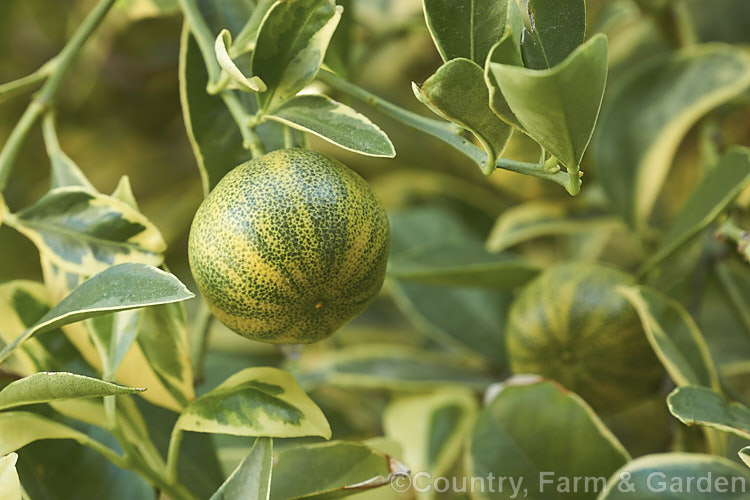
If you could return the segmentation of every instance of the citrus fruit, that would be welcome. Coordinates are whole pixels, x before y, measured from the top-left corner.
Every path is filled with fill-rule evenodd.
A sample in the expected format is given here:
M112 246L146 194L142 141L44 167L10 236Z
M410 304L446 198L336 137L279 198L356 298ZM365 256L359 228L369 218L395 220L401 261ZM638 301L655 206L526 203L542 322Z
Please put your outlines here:
M213 314L229 328L246 337L269 343L311 343L327 337L366 308L382 287L386 267L390 234L386 212L368 183L345 165L320 153L304 149L286 149L272 152L236 167L223 178L206 198L195 215L189 238L189 263L198 287Z
M617 292L616 287L634 284L633 278L617 270L599 265L583 263L564 263L550 268L525 286L511 306L506 332L507 352L511 370L518 374L537 374L557 381L583 398L597 411L606 413L618 411L644 399L658 390L663 374L663 370L648 342L636 312L626 299Z

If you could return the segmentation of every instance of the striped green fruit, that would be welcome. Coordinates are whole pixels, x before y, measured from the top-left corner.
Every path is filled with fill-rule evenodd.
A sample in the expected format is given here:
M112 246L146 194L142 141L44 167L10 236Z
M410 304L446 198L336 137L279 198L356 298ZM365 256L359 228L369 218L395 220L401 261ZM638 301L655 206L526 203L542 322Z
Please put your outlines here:
M236 167L221 180L198 209L190 231L189 258L191 269L199 289L214 315L229 328L248 338L269 343L311 343L327 337L365 309L379 291L384 280L390 235L386 212L368 183L341 163L322 154L307 149L286 149L272 152Z
M557 381L583 398L598 412L611 413L624 409L653 394L658 388L663 377L663 370L648 342L636 312L626 299L615 290L619 286L634 284L634 278L614 269L598 265L582 263L566 263L548 269L524 287L510 309L506 334L507 351L511 370L517 374L537 374Z

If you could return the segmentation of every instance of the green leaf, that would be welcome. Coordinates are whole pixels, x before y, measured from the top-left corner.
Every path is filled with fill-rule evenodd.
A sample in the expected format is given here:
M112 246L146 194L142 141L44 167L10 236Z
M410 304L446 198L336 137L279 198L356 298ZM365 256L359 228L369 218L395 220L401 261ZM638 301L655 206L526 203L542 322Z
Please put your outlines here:
M519 35L523 25L520 12L515 0L423 0L426 23L435 44L444 61L459 58L469 59L483 66L490 48L503 36L506 24L512 25Z
M267 118L318 136L345 149L370 156L383 157L394 157L396 153L392 143L386 134L366 117L348 106L335 101L324 95L307 95L294 96L275 109Z
M186 300L195 296L176 278L170 274L144 264L134 264L126 263L111 267L85 281L33 325L0 352L0 362L4 361L18 346L36 334L89 318L107 313Z
M646 334L651 345L670 376L678 386L699 385L715 389L719 388L718 375L704 338L697 324L683 306L673 299L653 289L643 286L619 288L620 293L630 301L637 311Z
M331 434L330 428L322 412L302 390L292 375L276 368L264 367L245 369L233 375L217 387L190 403L179 418L176 425L183 430L244 436L286 437L319 436L329 439Z
M366 490L389 484L394 473L405 473L405 467L392 457L367 446L352 442L336 441L327 443L288 447L282 449L274 466L270 500L314 499L333 498L350 495L354 491Z
M723 212L729 204L750 182L750 149L734 147L723 156L717 166L709 171L699 186L697 187L662 238L656 251L641 269L645 270L650 268L670 255L693 236L705 228Z
M574 234L596 229L615 228L622 225L619 219L595 209L579 209L568 204L552 201L529 201L512 207L506 210L499 216L488 237L486 245L489 252L500 252L516 245L541 236Z
M739 500L747 498L745 490L750 474L737 464L723 457L711 455L684 453L666 453L643 456L633 460L614 474L609 481L599 500L624 500L637 498L639 500L661 500L667 498L678 498L682 500L703 500L707 498L714 500ZM706 494L706 487L711 492ZM723 483L717 482L720 477ZM688 488L689 483L693 488Z
M456 243L451 245L444 245L433 247L420 247L411 252L402 252L389 261L388 274L394 278L435 285L456 286L471 286L511 290L525 283L538 274L539 268L525 261L508 254L490 254L481 247L476 245Z
M601 117L599 128L593 149L598 173L615 209L633 226L642 229L647 222L655 202L666 178L678 147L685 135L700 118L713 109L737 96L750 85L750 57L739 48L715 44L711 45L696 45L651 61L634 69L609 95Z
M231 79L234 82L238 89L253 93L260 92L264 92L268 89L265 84L259 77L255 76L247 78L237 66L229 55L228 51L232 43L231 33L226 28L220 32L215 41L215 52L218 62L222 69Z
M584 0L529 0L527 3L529 16L531 23L531 31L526 31L522 47L526 67L533 69L543 69L552 68L567 58L579 45L583 44L586 28L586 6Z
M397 390L402 391L418 391L441 388L447 385L468 387L478 390L483 390L493 382L494 378L479 367L473 366L454 353L444 353L424 350L398 345L365 344L339 348L325 353L303 354L300 373L300 378L309 384L322 383L344 387Z
M474 395L468 391L443 391L432 394L397 398L387 406L383 414L383 428L386 435L403 445L404 453L402 457L412 470L429 472L435 477L447 474L460 456L463 443L471 429L477 412L477 403Z
M11 453L0 458L0 498L8 500L20 500L22 496L21 486L16 468L16 463L19 456L15 453Z
M706 387L698 386L677 387L668 397L667 401L670 412L683 423L689 426L697 424L731 433L746 439L750 439L750 408L738 402L729 402L721 395Z
M37 414L23 411L8 411L0 413L0 450L0 456L13 452L35 441L46 439L73 439L83 444L88 441L88 436L72 428Z
M4 201L4 197L0 193L0 226L2 225L3 219L6 214L8 211L8 209Z
M330 0L290 0L276 2L266 14L258 33L251 63L252 74L259 76L268 87L268 91L258 95L262 110L273 110L279 105L295 95L313 80L322 62L328 45L342 14L342 8Z
M470 439L467 461L467 475L482 477L501 471L503 476L524 479L523 487L528 489L529 497L537 500L558 499L562 496L553 485L541 483L542 473L547 473L546 479L582 477L606 478L630 459L627 452L583 400L553 382L538 382L521 385L514 382L503 386L501 391L480 413ZM511 492L506 488L503 492L485 493L485 498L510 499ZM579 491L575 494L576 499L595 499L597 494L596 490Z
M411 84L416 97L438 115L470 131L479 141L487 154L487 158L481 165L482 172L487 176L495 170L497 160L501 155L507 144L512 133L512 128L498 117L489 107L489 92L484 80L483 69L471 60L461 58L451 60L440 67L437 72L425 81L420 89L415 83Z
M0 391L0 410L31 404L60 400L80 398L98 397L114 395L132 394L146 389L132 388L81 375L64 372L41 372L20 379L10 383Z
M522 130L523 128L508 104L501 91L494 74L491 70L492 64L506 64L516 66L523 66L519 44L515 33L511 27L507 27L504 36L491 48L484 66L484 77L489 93L489 102L490 108L497 116L510 125Z
M114 375L134 342L138 333L138 327L141 312L137 310L130 310L117 313L93 317L87 324L90 336L98 351L103 364L103 372L109 376Z
M575 50L563 61L548 70L534 70L507 64L489 63L489 68L510 108L527 133L546 150L557 158L568 170L577 171L594 130L603 96L607 77L607 38L599 33Z
M125 262L137 262L159 266L163 260L162 253L167 247L157 228L140 213L127 204L116 199L81 187L64 187L51 190L32 206L12 215L6 215L7 223L28 237L51 262L66 271L82 275L93 275L113 265Z
M237 499L250 500L267 500L270 496L273 459L273 447L271 438L257 438L249 453L226 480L215 494L211 496L211 500L233 500Z

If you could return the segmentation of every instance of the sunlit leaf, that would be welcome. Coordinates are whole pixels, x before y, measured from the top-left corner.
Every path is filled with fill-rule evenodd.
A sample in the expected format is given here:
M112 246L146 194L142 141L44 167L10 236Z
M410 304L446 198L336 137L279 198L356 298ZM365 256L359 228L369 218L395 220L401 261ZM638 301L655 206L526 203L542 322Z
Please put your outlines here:
M718 389L719 385L717 372L704 338L697 324L683 306L673 299L653 289L643 286L638 286L618 289L630 301L637 311L647 336L656 354L675 383L680 386L697 385Z
M281 450L273 469L270 500L289 500L301 498L312 499L334 498L348 495L355 491L371 489L389 484L394 473L406 473L406 467L392 457L359 443L336 441L328 443L286 447ZM306 473L300 474L303 469Z
M4 361L18 346L36 334L92 317L118 311L182 301L194 296L176 277L158 269L142 264L131 264L127 263L111 267L87 280L80 285L68 296L48 312L39 320L0 352L0 361Z
M496 162L505 148L512 134L512 128L497 116L489 107L489 92L484 80L484 74L482 68L471 60L460 58L451 60L442 65L435 74L426 80L420 88L416 84L412 84L415 96L438 115L470 131L479 141L487 154L487 158L482 165L482 171L487 176L496 169Z
M435 476L442 476L449 472L450 468L459 458L464 440L471 429L477 412L477 404L475 396L470 391L441 391L433 394L402 397L395 400L383 412L383 427L386 435L402 444L404 451L402 458L413 471L426 471Z
M4 456L0 457L0 498L8 500L21 500L22 496L21 486L16 468L16 464L18 457L17 453L11 453Z
M371 156L384 157L394 157L396 153L392 143L386 134L366 117L348 106L335 101L324 95L314 95L309 94L293 97L275 109L266 117L306 132L312 133L345 149Z
M229 55L228 50L232 42L231 33L225 28L218 36L215 41L215 53L220 66L229 76L240 90L251 92L262 92L266 91L266 86L262 80L256 76L248 78L241 71Z
M284 437L319 436L330 438L330 428L322 412L302 390L292 375L276 368L248 368L233 375L216 388L201 396L188 405L179 418L176 425L180 428L188 431L250 436Z
M37 414L23 411L8 411L0 413L0 452L1 456L17 450L35 441L46 439L72 439L82 443L88 440L86 435L68 426Z
M610 92L602 114L593 149L598 173L615 209L634 227L643 228L647 221L668 173L678 146L692 126L708 112L738 95L750 85L750 57L739 48L720 45L694 45L681 51L651 60L637 67Z
M15 214L6 216L7 223L28 237L50 261L65 271L83 275L93 275L113 265L125 262L139 262L152 265L160 265L163 259L161 253L167 248L157 228L141 214L130 206L114 198L96 193L82 187L65 187L52 190L33 205Z
M241 498L245 500L267 500L270 496L273 459L273 451L272 438L257 438L249 453L226 480L215 494L211 496L211 500L233 500Z
M276 2L266 14L258 32L251 65L253 75L259 76L269 89L258 96L262 109L271 110L295 95L313 80L323 60L329 42L340 19L343 9L330 0L294 0Z
M686 386L675 389L669 396L667 401L670 412L682 422L689 426L696 424L735 434L746 439L750 439L750 408L738 402L729 402L721 395L706 387L698 386Z
M44 403L55 400L96 397L115 395L132 394L144 389L132 388L81 375L64 372L40 372L12 382L0 391L0 410L37 403Z

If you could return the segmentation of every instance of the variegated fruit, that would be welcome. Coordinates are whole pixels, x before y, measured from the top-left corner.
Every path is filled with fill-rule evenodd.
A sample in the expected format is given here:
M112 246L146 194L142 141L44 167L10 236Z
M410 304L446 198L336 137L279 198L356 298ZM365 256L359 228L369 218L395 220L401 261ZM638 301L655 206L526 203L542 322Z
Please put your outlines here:
M663 370L648 342L636 312L626 299L616 291L616 287L633 284L634 278L612 268L586 263L565 263L550 268L524 287L510 309L506 333L507 352L511 369L515 374L537 374L555 380L581 396L598 412L609 413L623 409L653 394L658 388L663 378Z
M384 208L367 182L343 164L320 153L305 149L287 149L272 152L236 167L221 180L198 209L190 231L189 258L191 269L199 289L214 315L232 330L251 339L272 343L311 343L327 337L366 308L380 290L384 279L390 236L388 220Z

